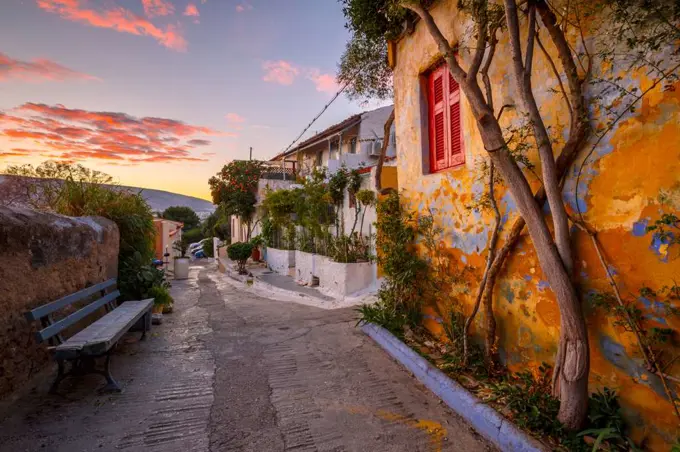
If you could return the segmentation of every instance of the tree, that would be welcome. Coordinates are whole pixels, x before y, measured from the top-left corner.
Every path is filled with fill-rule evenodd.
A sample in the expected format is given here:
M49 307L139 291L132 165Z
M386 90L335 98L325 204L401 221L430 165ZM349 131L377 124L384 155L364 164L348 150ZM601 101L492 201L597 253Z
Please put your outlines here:
M392 70L388 63L388 50L386 36L395 36L401 28L401 15L387 15L371 2L349 0L342 0L344 13L348 19L347 27L352 34L351 38L348 42L340 61L337 78L339 82L347 85L346 92L349 99L358 100L377 99L384 100L393 98ZM394 109L384 124L384 133L380 155L376 166L375 187L377 192L382 192L381 177L386 153L390 143L391 129L395 118Z
M120 232L120 244L118 264L118 285L123 300L128 300L148 298L153 287L164 287L164 274L150 265L154 252L154 240L156 232L150 207L139 192L111 185L112 178L106 174L77 165L47 161L37 166L28 165L7 168L8 175L22 176L18 180L29 205L36 210L50 211L69 216L101 216L115 222Z
M214 204L221 206L224 210L225 215L233 215L238 217L240 221L246 225L246 235L248 241L255 225L253 219L256 209L258 182L263 170L263 162L254 160L247 161L233 161L223 167L218 174L210 179L209 183Z
M190 207L182 206L173 206L164 210L162 214L162 218L183 223L184 225L184 230L191 230L197 228L200 224L200 219L196 213Z
M457 59L457 50L443 34L429 11L428 4L418 0L388 0L368 2L364 0L346 0L347 7L356 11L365 11L368 3L377 11L389 15L398 10L400 17L406 17L405 9L418 16L436 43L449 68L451 75L467 98L490 161L499 172L515 201L521 216L525 221L542 269L557 299L561 316L560 338L555 366L555 391L561 401L559 419L569 429L578 429L583 422L587 411L589 359L588 339L585 322L579 299L571 278L573 259L571 253L568 221L561 195L561 176L553 154L553 147L531 85L532 65L539 18L557 49L565 78L569 87L569 106L572 120L567 141L562 153L569 163L584 141L587 129L587 117L582 89L583 79L577 71L575 58L550 6L542 0L529 1L523 13L525 19L521 25L516 0L504 0L503 5L482 0L460 1L459 5L471 18L475 25L471 39L471 62L465 70ZM540 157L544 187L551 210L555 237L552 236L541 210L542 206L535 198L527 179L510 152L493 103L491 87L487 77L480 82L480 69L487 68L492 63L499 32L507 32L513 59L513 73L525 112L529 116ZM346 14L351 23L361 27L362 22L356 20L356 15ZM521 33L522 26L526 28L526 33Z

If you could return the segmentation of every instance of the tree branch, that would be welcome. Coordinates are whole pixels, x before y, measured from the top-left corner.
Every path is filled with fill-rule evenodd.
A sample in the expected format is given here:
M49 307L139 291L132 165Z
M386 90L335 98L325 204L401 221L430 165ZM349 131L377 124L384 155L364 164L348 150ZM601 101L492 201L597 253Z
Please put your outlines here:
M531 76L533 59L534 43L536 36L536 6L532 3L529 7L529 17L528 34L524 68L525 76Z
M387 149L389 146L391 135L391 129L395 119L395 108L393 107L392 111L386 122L385 121L384 130L383 141L380 154L379 159L376 166L375 183L375 187L376 193L381 194L382 192L382 171L386 155Z
M568 108L572 124L573 124L573 115L572 106L565 88L560 75L554 62L552 58L543 45L540 39L539 34L536 35L536 40L546 59L551 67L560 87L563 97Z
M414 12L422 19L426 27L438 46L440 51L444 56L449 64L452 75L456 81L460 84L467 78L467 74L456 61L455 56L455 51L444 36L439 28L436 24L431 14L420 2L413 3L406 1L402 1L401 6Z
M487 21L486 14L483 14L478 25L478 29L477 42L475 51L472 62L468 71L467 77L470 79L475 79L481 66L486 52L487 32Z

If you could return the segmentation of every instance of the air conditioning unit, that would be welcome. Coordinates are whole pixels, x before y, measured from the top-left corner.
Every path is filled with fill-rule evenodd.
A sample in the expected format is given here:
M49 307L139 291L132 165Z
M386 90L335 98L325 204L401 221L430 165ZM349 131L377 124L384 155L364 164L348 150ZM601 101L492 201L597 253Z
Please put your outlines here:
M379 157L381 152L382 146L382 140L376 140L371 143L370 156Z

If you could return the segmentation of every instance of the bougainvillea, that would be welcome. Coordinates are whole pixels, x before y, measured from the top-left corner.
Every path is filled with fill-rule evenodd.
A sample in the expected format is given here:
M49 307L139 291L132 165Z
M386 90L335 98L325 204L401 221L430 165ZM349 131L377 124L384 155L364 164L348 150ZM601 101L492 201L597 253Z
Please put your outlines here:
M215 204L223 206L225 213L239 217L242 221L249 224L255 211L256 195L259 180L263 170L264 162L253 160L248 161L233 161L223 167L220 172L209 180L213 202Z

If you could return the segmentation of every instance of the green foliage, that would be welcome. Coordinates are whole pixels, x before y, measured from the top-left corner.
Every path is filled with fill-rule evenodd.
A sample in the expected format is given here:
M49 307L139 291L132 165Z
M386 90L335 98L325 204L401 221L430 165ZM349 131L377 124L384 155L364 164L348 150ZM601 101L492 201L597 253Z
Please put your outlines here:
M378 202L377 210L378 214L376 244L378 262L385 274L385 280L379 292L380 303L369 309L359 310L362 314L367 313L376 314L376 309L386 310L385 318L409 321L420 318L424 291L423 283L427 280L427 263L418 257L413 249L418 232L417 224L414 214L409 212L402 208L398 194L393 192ZM387 327L396 334L402 334L399 328L392 321ZM362 317L361 321L371 321Z
M253 247L254 248L260 247L265 245L265 240L263 236L262 235L258 235L254 237L253 236L249 242Z
M218 208L204 220L201 226L202 233L204 237L217 237L224 242L230 238L230 228L231 224L229 216L225 212L223 206L218 206Z
M652 232L653 241L657 241L668 246L669 248L680 244L680 218L673 213L663 213L660 219L656 220L652 225L647 226L646 232Z
M30 183L28 187L30 196L28 201L35 209L51 211L68 216L101 216L115 222L119 230L120 238L118 279L122 300L139 299L147 294L148 276L154 269L150 265L154 252L155 228L153 222L152 211L140 193L104 184L111 184L112 180L110 176L84 167L67 163L45 162L35 167L28 165L8 168L7 173L37 179L43 179L40 184ZM154 279L155 284L159 284L163 281L162 272L159 277ZM140 282L144 283L139 288L134 285Z
M550 367L545 363L540 367L536 379L531 372L525 371L510 375L505 378L500 382L492 385L494 395L497 401L507 406L513 413L513 420L519 427L553 436L560 436L563 432L563 428L557 419L557 414L559 410L559 400L551 396L551 376Z
M191 243L184 234L183 234L180 240L175 241L173 244L173 249L179 253L179 256L175 257L183 258L187 258L187 254L188 248Z
M366 189L364 190L360 190L356 192L355 196L358 202L365 207L374 205L376 201L375 193L371 190Z
M368 247L356 234L349 236L343 235L336 237L329 237L329 241L327 255L329 257L335 262L346 263L367 262L371 260Z
M390 99L393 94L392 69L388 66L387 43L383 38L372 39L361 33L354 33L347 44L339 64L337 79L340 84L347 85L346 92L347 97L353 100L358 99Z
M182 233L182 237L187 239L185 240L190 244L198 242L205 237L201 228L198 227L193 229L189 229L183 228Z
M210 258L214 257L214 252L213 241L211 240L205 240L207 241L203 242L202 249L206 257Z
M183 206L172 206L162 212L162 218L183 223L184 225L184 230L189 230L200 227L200 219L196 213L191 208Z
M154 286L149 289L148 295L149 298L154 298L154 306L171 306L174 302L174 301L167 287L165 286Z
M251 255L254 247L251 243L247 242L239 242L232 244L227 247L227 254L230 259L237 262L240 275L246 273L245 265L248 259Z
M349 182L349 175L350 173L345 166L343 166L331 176L329 180L328 187L328 191L333 204L338 205L342 205L344 198L344 194Z
M141 253L136 252L131 256L122 261L119 265L118 286L121 293L121 301L148 299L152 297L151 293L154 287L163 287L168 288L169 286L165 279L164 271L156 268L150 265L148 260L142 257Z
M588 416L589 424L587 429L580 432L577 436L582 437L588 436L595 439L591 450L595 452L606 446L605 450L636 451L640 450L631 439L627 436L625 422L623 418L616 391L607 388L594 394L589 398L589 407Z
M258 182L263 171L263 162L254 160L240 161L235 160L224 166L220 172L209 180L213 202L223 207L225 215L234 215L249 224L255 211L256 197Z
M364 304L355 309L359 314L359 318L357 325L363 323L373 323L381 326L392 332L398 337L403 337L404 325L415 325L420 322L421 316L416 311L406 312L398 309L396 305L380 301L375 304Z

